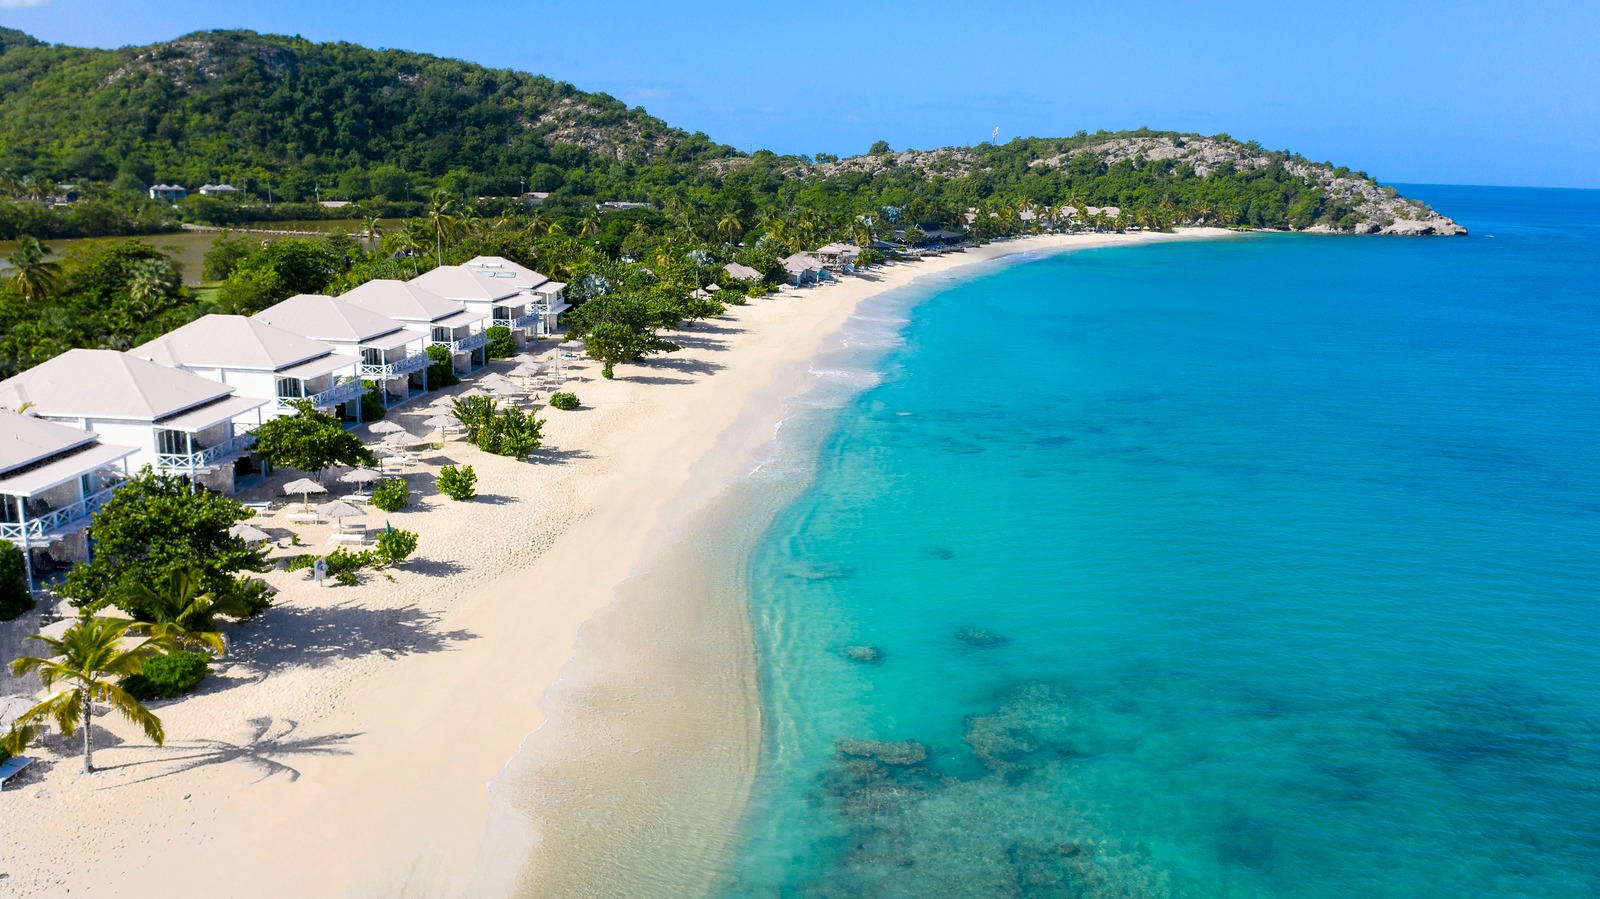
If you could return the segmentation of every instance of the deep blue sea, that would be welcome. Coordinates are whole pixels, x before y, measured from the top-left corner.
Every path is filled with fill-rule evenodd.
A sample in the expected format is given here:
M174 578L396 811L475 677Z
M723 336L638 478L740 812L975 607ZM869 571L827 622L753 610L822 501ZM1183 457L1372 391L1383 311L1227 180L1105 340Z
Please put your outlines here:
M1470 227L1470 238L1418 239L1266 235L1082 251L992 267L903 302L899 344L860 355L883 379L827 415L813 484L780 515L751 562L752 611L762 666L766 735L759 778L726 896L1600 897L1600 192L1402 186ZM876 648L876 662L845 658L849 646Z

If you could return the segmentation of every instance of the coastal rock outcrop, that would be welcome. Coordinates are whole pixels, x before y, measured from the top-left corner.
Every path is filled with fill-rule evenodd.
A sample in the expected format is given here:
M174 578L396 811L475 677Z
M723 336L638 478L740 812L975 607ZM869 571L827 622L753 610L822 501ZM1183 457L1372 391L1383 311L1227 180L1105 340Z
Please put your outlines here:
M883 652L877 647L869 645L852 645L842 648L841 655L848 660L863 664L879 664L883 659Z

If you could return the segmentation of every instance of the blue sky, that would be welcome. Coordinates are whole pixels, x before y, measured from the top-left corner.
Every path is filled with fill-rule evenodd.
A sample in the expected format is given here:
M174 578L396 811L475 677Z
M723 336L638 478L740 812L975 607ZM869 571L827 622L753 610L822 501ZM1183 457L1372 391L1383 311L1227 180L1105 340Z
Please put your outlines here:
M859 153L880 137L896 148L976 143L998 126L1003 138L1142 126L1209 133L1223 131L1367 171L1384 181L1600 188L1600 0L1305 2L1226 0L1207 2L884 2L812 0L804 4L728 2L430 2L179 0L0 0L0 23L54 42L106 47L154 42L199 29L237 27L421 51L536 72L615 95L677 125L738 146L802 153Z

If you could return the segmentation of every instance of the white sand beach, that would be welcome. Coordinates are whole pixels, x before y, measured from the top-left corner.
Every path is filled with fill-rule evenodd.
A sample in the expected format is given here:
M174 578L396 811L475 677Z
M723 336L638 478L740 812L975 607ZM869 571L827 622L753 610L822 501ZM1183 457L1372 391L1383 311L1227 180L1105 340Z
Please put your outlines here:
M692 813L711 818L705 833L731 835L759 751L759 707L746 623L725 604L703 615L692 588L653 608L651 620L606 615L621 585L653 563L653 553L717 496L771 437L786 399L804 386L806 367L865 299L916 280L1010 254L1223 235L1214 228L1170 234L1055 235L1012 240L757 299L684 332L685 350L600 378L594 361L574 361L570 386L584 402L577 412L546 411L546 446L531 464L488 455L454 439L409 472L413 504L401 512L366 516L369 528L391 524L420 533L417 555L388 579L368 576L360 586L317 588L301 572L266 575L280 591L275 609L233 631L231 652L196 695L152 706L166 726L167 745L156 748L122 720L98 719L97 775L85 775L73 750L47 741L37 764L1 794L0 894L11 896L438 896L575 893L553 859L550 879L529 885L517 841L484 841L525 829L526 844L548 853L561 844L542 841L538 822L496 803L488 786L540 726L580 641L609 650L577 663L621 684L647 683L667 698L649 714L615 716L591 734L594 764L572 768L569 789L581 793L594 775L643 783L668 754L638 749L671 745L697 751L729 784ZM432 487L439 464L474 464L480 498L454 503ZM715 652L725 676L698 681L690 660L694 652ZM645 843L652 828L672 828L672 808L626 825ZM388 416L420 434L430 413L415 403ZM692 785L695 768L687 764L661 782L663 791ZM301 529L307 543L325 540L327 530ZM639 893L650 893L649 871L640 871ZM271 531L285 525L270 517L256 523ZM591 820L569 835L607 827ZM714 845L695 867L715 863Z

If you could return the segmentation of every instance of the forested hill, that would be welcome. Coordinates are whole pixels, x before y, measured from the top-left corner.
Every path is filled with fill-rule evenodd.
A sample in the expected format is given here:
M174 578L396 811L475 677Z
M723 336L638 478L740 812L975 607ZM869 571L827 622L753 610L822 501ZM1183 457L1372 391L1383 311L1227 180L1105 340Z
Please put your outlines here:
M728 152L700 134L689 135L611 97L538 76L422 54L239 31L203 32L151 46L101 50L42 44L18 31L2 30L0 45L0 164L66 179L168 181L195 186L208 181L264 184L270 179L291 196L319 183L325 192L404 198L409 172L436 179L458 169L471 175L469 187L496 194L557 188L575 171L621 160L637 165L691 161Z
M152 46L99 50L44 44L18 31L0 29L0 190L17 201L0 201L0 237L129 233L168 229L183 221L218 224L326 213L311 200L349 200L364 214L417 215L425 198L508 198L523 190L549 193L541 214L577 222L601 200L649 201L697 233L732 212L743 230L777 219L811 226L803 234L845 233L862 221L969 229L978 237L999 236L1100 207L1117 212L1096 226L1164 228L1182 224L1410 234L1462 234L1459 225L1359 172L1227 137L1149 131L1107 132L928 151L893 151L882 141L867 154L842 160L742 153L666 124L605 94L587 93L544 77L423 54L236 31L202 32ZM209 181L243 189L227 202L195 196L180 204L149 202L143 194L152 183L174 183L192 190ZM71 182L79 197L67 212L54 185ZM515 203L479 203L482 214L511 214Z

